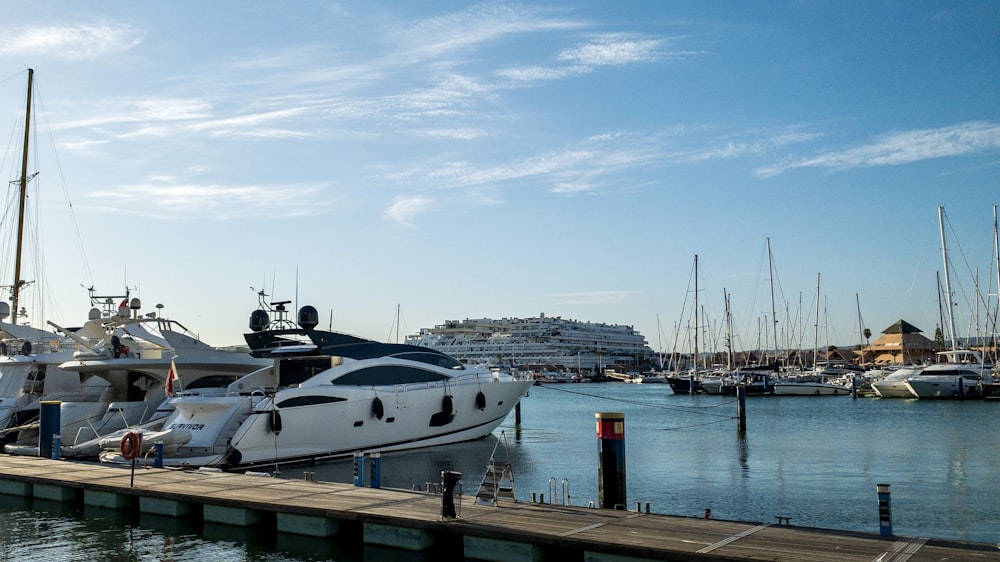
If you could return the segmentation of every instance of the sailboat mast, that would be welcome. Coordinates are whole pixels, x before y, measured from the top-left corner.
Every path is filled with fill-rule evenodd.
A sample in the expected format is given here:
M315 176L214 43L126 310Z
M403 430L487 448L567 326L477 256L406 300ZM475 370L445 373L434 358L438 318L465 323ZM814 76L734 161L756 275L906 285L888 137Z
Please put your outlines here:
M813 368L816 369L818 362L818 340L819 318L820 306L819 302L820 298L820 273L817 273L816 305L816 317L814 327L814 359Z
M699 363L698 332L698 257L696 253L694 257L694 284L695 288L694 293L694 369L697 374Z
M952 297L950 286L950 278L948 264L944 224L944 206L939 206L938 210L943 261L945 286L946 306L947 314L951 336L952 351L956 351L957 340L953 310Z
M998 306L997 307L998 312L994 313L994 327L992 331L994 353L996 352L997 336L997 317L1000 316L1000 233L998 233L998 205L993 205L994 219L994 257L997 261L996 265ZM994 364L999 359L994 356Z
M724 287L724 299L726 319L727 329L727 371L733 369L733 347L732 324L730 309L730 298Z
M28 68L28 81L22 161L21 175L19 185L20 192L15 271L14 281L12 287L12 305L11 324L17 324L19 305L19 296L21 284L21 271L23 236L27 186L27 171L29 150L30 126L30 114L32 103L33 69Z
M860 294L856 293L856 304L858 316L859 332L859 348L861 352L859 362L859 366L863 366L865 363L864 327L861 313L859 295Z
M777 364L778 358L778 341L777 328L778 320L776 316L773 277L773 262L769 237L766 238L767 246L767 250L769 266L769 278L771 299L772 319L773 336L774 344L774 359Z

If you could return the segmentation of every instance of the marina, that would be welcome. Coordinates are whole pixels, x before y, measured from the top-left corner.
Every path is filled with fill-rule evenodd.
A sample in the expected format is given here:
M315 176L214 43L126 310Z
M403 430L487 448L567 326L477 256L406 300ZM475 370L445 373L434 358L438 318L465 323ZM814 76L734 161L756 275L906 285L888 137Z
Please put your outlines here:
M10 306L2 309L2 401L8 457L0 459L4 515L49 527L46 509L74 516L93 510L114 511L112 531L144 529L143 517L197 525L197 548L215 548L210 528L242 529L247 543L258 529L266 536L300 536L318 540L300 559L324 558L331 543L373 561L368 549L388 549L387 559L402 550L422 556L506 560L564 558L593 560L725 558L904 560L997 556L995 402L1000 393L990 359L957 347L960 339L950 307L947 334L906 349L882 343L818 347L819 285L811 372L793 364L792 333L779 343L773 286L770 319L773 343L755 351L757 369L744 368L742 387L711 377L687 380L711 395L675 393L661 357L659 372L642 374L657 358L633 326L545 317L448 321L396 345L321 329L315 308L301 308L298 326L251 317L250 352L214 349L158 313L140 313L141 303L127 293L103 299L81 329L53 325L54 333L19 324L21 275L15 272ZM820 371L820 363L893 364L914 353L951 355L949 361L912 368L899 400L864 399L842 378L831 384ZM595 454L594 413L620 410L629 436L621 442L621 485L625 488L625 441L630 478L616 509L604 509L603 453ZM500 442L509 461L504 499L497 505L481 504ZM671 367L697 370L710 353L699 350L697 313L691 353L677 352ZM47 454L96 458L111 463L141 465L141 470L49 458ZM939 207L946 296L951 295L943 207ZM902 342L919 331L901 319L894 334ZM46 405L62 414L53 425L37 418ZM27 544L17 536L5 536L4 547L19 552ZM29 171L23 164L20 177L22 212ZM606 377L645 384L585 384ZM517 370L545 383L585 383L534 387ZM69 557L78 545L69 541L53 559ZM750 400L745 393L797 398ZM162 534L165 543L187 531L169 530ZM841 396L838 400L807 401L815 395ZM896 513L888 510L891 486ZM959 352L977 358L958 362Z
M795 397L747 399L747 432L736 432L735 403L728 396L672 395L664 385L604 383L536 386L522 402L520 425L511 414L491 437L469 442L381 455L381 489L409 494L436 526L454 524L440 521L441 497L437 489L443 470L463 474L457 519L480 521L479 509L495 509L473 503L486 467L501 440L512 467L517 510L508 509L509 501L501 501L499 509L522 529L538 527L536 507L551 512L566 510L575 517L628 517L615 525L647 524L661 516L684 529L694 526L700 549L767 524L734 542L734 547L764 542L757 547L770 550L790 548L781 541L807 541L796 548L821 548L832 537L860 535L884 548L876 554L864 549L855 559L873 560L895 548L917 548L913 560L938 559L945 555L928 544L978 543L973 551L950 552L951 559L993 559L1000 536L993 475L998 449L989 432L968 432L967 427L988 427L996 414L996 403L985 401L941 401ZM282 560L397 560L398 550L305 537L293 540L271 528L249 532L240 527L143 514L138 519L100 512L109 520L108 534L128 528L138 536L163 536L144 548L155 555L167 544L188 556L211 549L229 549L248 559L247 551L279 553ZM595 412L612 409L624 413L628 514L610 515L588 506L598 503L598 460L594 423ZM361 488L354 486L355 465L350 460L260 467L281 478L245 477L270 487L287 480L294 487L308 485L307 479L354 496L369 494L371 472L364 468ZM894 542L880 538L875 485L891 484ZM58 513L58 524L72 524L72 516L44 499L12 504L11 516L50 519L33 504ZM201 473L191 475L215 482L239 473ZM113 471L118 482L127 487L128 469L93 466ZM711 537L702 535L706 508L716 528ZM135 482L147 481L157 470L138 469ZM27 457L1 457L2 462L38 461ZM919 546L907 542L912 537L929 541ZM12 546L31 536L12 537ZM614 539L637 541L618 532ZM288 546L309 545L303 550Z

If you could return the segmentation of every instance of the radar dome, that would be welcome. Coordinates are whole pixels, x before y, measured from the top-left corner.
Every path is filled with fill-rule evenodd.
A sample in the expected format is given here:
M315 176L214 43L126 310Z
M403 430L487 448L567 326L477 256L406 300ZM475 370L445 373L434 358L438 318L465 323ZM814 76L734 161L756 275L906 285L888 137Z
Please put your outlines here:
M0 320L7 319L10 315L10 305L5 301L0 303Z
M97 320L101 318L101 313L100 308L94 307L89 310L88 316L88 320Z
M269 316L265 310L257 309L250 314L249 327L252 331L257 332L263 331L269 323Z
M140 299L136 297L137 298L132 298L129 304L129 308L133 310L137 310L141 309L141 301Z
M301 307L298 313L298 322L301 327L306 330L314 329L318 324L319 321L318 316L318 311L312 305L306 305Z

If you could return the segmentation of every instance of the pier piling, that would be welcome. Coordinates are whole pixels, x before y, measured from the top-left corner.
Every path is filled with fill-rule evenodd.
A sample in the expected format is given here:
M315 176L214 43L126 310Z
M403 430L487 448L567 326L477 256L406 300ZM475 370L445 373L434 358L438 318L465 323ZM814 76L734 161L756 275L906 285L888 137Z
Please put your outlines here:
M353 482L356 487L364 487L364 453L359 451L353 454Z
M741 385L737 385L736 389L737 399L737 406L738 432L746 432L746 388Z
M40 411L39 441L38 446L39 447L38 456L45 458L53 458L53 444L54 436L59 433L61 422L60 411L61 405L61 401L42 401Z
M626 485L624 413L596 413L597 423L597 435L599 442L599 470L598 479L599 507L603 509L613 509L618 505L626 505Z
M879 518L880 536L884 538L891 538L893 535L891 517L890 484L877 484L877 491Z

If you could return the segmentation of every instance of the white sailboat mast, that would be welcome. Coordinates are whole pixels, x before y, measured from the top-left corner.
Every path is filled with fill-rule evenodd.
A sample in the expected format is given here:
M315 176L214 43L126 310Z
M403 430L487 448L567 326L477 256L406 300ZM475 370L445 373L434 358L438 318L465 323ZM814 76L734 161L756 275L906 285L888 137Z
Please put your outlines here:
M699 364L698 327L698 257L696 253L694 257L694 309L693 307L694 315L694 367L695 373L697 373Z
M939 205L938 210L944 273L945 291L947 316L950 330L952 351L956 351L957 341L953 309L952 294L950 287L950 280L944 224L944 207Z
M816 317L814 325L814 360L813 367L815 371L818 364L818 338L819 320L820 306L819 302L820 298L820 273L817 273L816 305Z
M766 238L769 269L769 278L771 299L772 319L773 336L774 346L774 359L776 363L778 360L778 340L777 327L778 321L776 314L773 278L773 262L769 237Z

